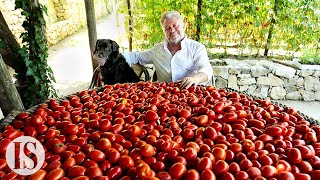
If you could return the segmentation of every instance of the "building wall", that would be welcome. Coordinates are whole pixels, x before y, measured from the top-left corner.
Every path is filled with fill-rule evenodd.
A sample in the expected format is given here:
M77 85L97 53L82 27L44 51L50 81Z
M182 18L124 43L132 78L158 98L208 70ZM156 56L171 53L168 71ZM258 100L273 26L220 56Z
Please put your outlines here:
M86 26L86 18L85 5L83 0L39 0L40 3L46 6L47 10L47 16L45 14L48 43L49 46L57 43L62 40L66 37L74 33L80 29ZM15 0L0 0L0 9L10 29L15 36L19 42L21 42L20 35L24 30L22 25L24 18L21 14L21 9L15 10ZM95 8L95 14L97 19L105 15L109 14L112 10L112 0L94 0Z

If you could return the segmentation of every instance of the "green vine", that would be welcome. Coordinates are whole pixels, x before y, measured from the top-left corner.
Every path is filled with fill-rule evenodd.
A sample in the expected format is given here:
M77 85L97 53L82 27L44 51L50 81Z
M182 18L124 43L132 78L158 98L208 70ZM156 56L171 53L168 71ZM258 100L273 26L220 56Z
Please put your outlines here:
M193 39L198 40L206 46L209 52L215 54L224 53L224 56L231 55L260 57L264 55L266 57L274 57L276 56L289 59L300 55L306 48L308 52L318 48L320 40L320 30L319 26L320 16L319 8L320 4L320 0L297 0L293 1L281 0L210 0L185 0L181 1L171 0L153 1L155 0L131 0L132 35L132 47L133 51L146 49L152 47L155 43L160 42L163 36L159 22L159 18L164 11L171 10L178 10L183 16L187 27L186 32L187 36ZM117 0L120 13L127 14L126 11L124 0ZM126 15L126 19L130 18Z
M44 18L43 13L47 13L46 7L39 4L38 0L15 0L16 9L22 8L21 14L25 16L25 20L22 25L25 30L21 35L23 46L19 52L23 59L27 67L26 77L27 77L22 88L24 93L20 95L24 103L25 107L29 107L33 105L38 104L49 98L58 95L52 85L52 82L56 82L51 68L47 64L48 51L47 42L45 31L45 27L46 23Z

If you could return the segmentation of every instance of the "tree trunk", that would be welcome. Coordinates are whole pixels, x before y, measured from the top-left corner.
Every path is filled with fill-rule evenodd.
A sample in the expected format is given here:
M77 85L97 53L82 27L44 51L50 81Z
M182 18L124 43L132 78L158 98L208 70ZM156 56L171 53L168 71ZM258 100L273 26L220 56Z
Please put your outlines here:
M7 68L2 58L1 53L0 55L0 72L2 72L0 78L0 106L3 112L4 116L6 116L9 114L14 110L19 110L23 111L24 109L24 107L20 97L18 93L16 88L13 83L11 77Z
M18 52L21 48L15 37L12 33L7 24L0 10L0 54L2 54L5 65L6 64L13 68L17 74L18 74L17 79L19 85L23 86L26 79L25 76L27 69L27 68L22 58Z
M202 22L201 22L202 20L201 19L202 13L201 15L202 7L202 0L198 0L197 9L198 7L197 11L196 22L196 41L200 41L200 37L201 27Z
M87 22L88 34L89 38L89 42L91 53L91 58L94 51L95 46L97 39L96 21L95 16L94 1L92 0L85 0L86 18ZM98 62L94 61L92 57L92 62L93 70L97 68L95 67L98 67Z
M278 0L275 0L274 3L275 3L273 8L274 14L271 20L271 22L268 34L267 41L265 45L265 47L264 56L267 57L268 55L269 48L271 45L272 35L275 23L276 23L276 20L275 20L277 16L278 6Z
M129 42L129 50L131 53L132 49L132 36L133 30L132 25L133 27L132 22L132 12L130 0L127 0L128 15L129 21L128 20L129 28L129 34L128 32L129 36L128 38Z

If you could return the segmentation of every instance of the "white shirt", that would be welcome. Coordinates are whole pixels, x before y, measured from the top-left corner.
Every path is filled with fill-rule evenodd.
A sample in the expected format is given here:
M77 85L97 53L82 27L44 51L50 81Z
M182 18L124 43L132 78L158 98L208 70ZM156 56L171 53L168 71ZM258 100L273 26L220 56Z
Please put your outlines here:
M178 51L172 56L167 46L168 44L167 40L163 40L162 42L157 44L152 48L148 50L141 52L133 52L123 53L124 56L129 65L138 63L142 65L149 64L154 64L156 71L158 80L162 82L175 82L184 78L191 76L200 72L207 74L208 80L205 84L210 81L213 75L213 71L208 58L207 52L204 45L196 41L189 39L185 37L181 42L181 50Z

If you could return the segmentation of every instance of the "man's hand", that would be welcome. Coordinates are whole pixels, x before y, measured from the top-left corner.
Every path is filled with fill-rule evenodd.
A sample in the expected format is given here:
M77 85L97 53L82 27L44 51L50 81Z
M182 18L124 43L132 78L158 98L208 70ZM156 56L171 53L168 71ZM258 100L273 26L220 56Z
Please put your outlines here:
M187 89L193 85L196 87L199 83L199 82L196 77L186 77L179 82L181 82L180 87L180 89L186 88Z
M106 58L101 58L96 55L98 54L94 54L92 55L94 60L98 62L100 66L103 66L105 64L106 60Z

